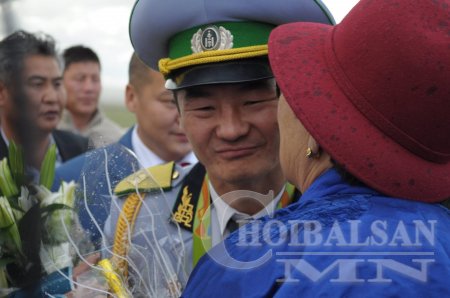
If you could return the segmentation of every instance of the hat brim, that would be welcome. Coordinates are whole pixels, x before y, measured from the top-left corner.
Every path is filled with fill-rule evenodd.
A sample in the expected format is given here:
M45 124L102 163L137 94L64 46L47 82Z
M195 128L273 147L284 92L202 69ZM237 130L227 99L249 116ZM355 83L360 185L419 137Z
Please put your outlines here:
M166 88L170 90L176 90L195 86L215 84L220 84L241 83L273 78L273 74L266 56L258 58L235 60L224 62L203 64L181 69L171 74L169 80L166 84Z
M327 153L350 173L371 187L389 196L429 202L439 202L450 197L450 164L438 164L423 159L404 148L373 125L350 101L340 86L339 80L329 57L333 57L332 40L334 27L322 24L304 23L292 23L277 27L271 34L269 40L269 57L273 72L282 92L291 108L303 125Z
M335 24L334 19L324 4L318 0L285 0L281 1L263 0L235 0L217 1L191 0L187 2L183 0L137 0L130 15L129 30L130 40L136 53L147 65L156 70L160 59L169 57L169 40L176 34L187 29L202 25L223 22L253 21L276 25L283 24L288 22L303 21L320 22L328 24Z

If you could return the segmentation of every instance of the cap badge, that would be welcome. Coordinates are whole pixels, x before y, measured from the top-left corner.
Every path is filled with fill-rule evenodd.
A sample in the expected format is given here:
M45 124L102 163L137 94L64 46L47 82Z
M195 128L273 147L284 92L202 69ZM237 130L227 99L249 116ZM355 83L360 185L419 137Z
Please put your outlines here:
M206 51L217 50L231 49L233 46L233 36L230 31L221 26L220 27L214 26L209 26L204 29L199 29L193 36L191 40L191 48L194 53L198 53Z

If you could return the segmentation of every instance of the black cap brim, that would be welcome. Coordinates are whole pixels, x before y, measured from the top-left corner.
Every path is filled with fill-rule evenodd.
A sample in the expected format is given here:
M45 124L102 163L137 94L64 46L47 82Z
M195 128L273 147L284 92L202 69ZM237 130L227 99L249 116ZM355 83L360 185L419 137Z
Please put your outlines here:
M273 74L267 57L257 57L259 58L242 59L216 63L209 63L183 68L173 72L170 76L166 84L166 88L170 90L176 90L195 86L217 84L241 83L273 78Z

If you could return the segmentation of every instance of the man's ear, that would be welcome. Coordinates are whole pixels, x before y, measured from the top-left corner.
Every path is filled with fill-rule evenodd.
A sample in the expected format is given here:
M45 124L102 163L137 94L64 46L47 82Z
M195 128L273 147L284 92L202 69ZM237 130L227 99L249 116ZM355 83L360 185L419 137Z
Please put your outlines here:
M125 92L125 104L127 108L131 113L135 113L137 108L137 103L136 103L138 99L137 96L134 85L128 84L127 84Z

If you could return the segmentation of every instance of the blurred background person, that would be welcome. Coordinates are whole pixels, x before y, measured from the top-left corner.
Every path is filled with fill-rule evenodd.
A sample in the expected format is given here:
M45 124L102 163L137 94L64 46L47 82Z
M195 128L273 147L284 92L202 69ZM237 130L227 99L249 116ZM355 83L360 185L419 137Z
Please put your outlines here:
M88 147L88 139L73 133L55 129L61 116L65 100L65 93L62 84L62 74L61 61L56 48L54 39L50 36L42 33L34 34L24 31L17 31L0 41L0 115L1 119L0 158L8 157L8 147L12 141L23 149L25 157L25 172L27 179L22 186L32 183L39 184L39 176L44 157L51 145L56 144L56 166L69 159L86 151ZM31 270L26 272L21 271L19 275L23 282L31 283L7 297L42 297L44 293L59 294L70 290L72 284L67 276L72 276L72 269L63 268L64 275L56 271L45 277L44 269L33 260L40 259L41 233L39 218L31 217L28 212L19 222L21 240L25 248L20 253L27 258L27 263L23 267ZM14 267L9 267L9 273L14 272ZM39 282L33 279L43 277ZM10 167L13 162L9 159ZM29 229L30 226L38 229ZM77 268L74 272L81 270Z
M57 148L57 165L86 151L88 147L87 139L69 132L55 129L59 123L65 100L65 94L62 81L61 63L55 47L55 42L52 37L44 34L33 34L23 31L18 31L3 39L0 43L0 111L1 125L0 158L7 156L9 142L13 141L24 148L30 170L36 180L43 159L50 145L54 143Z
M450 83L450 51L450 1L406 0L377 1L361 0L339 25L333 26L309 23L296 23L279 26L271 34L269 41L269 60L282 93L278 109L280 133L280 158L283 172L304 194L299 202L234 234L200 261L182 297L245 297L251 295L258 297L420 297L448 297L450 274L450 211L439 203L450 197ZM249 239L255 239L253 243L243 240L239 233ZM254 262L269 254L268 258L258 264Z
M164 88L165 80L161 74L145 65L134 53L129 61L129 80L125 92L125 103L129 111L136 115L136 124L123 135L117 143L90 152L62 165L56 172L54 186L56 190L62 180L67 181L76 180L83 187L82 175L86 177L86 192L90 198L85 202L80 197L78 203L80 220L83 226L89 233L94 243L101 245L101 230L110 210L111 194L117 183L140 168L146 168L171 161L174 161L181 165L195 164L197 160L187 139L179 124L179 116L172 92ZM105 173L105 164L107 164L109 171Z
M99 100L102 87L101 78L101 66L100 61L96 53L92 49L80 45L67 48L63 53L64 65L63 81L67 96L64 115L61 122L59 128L68 130L89 138L92 144L95 148L117 141L124 131L120 126L108 118L102 112L99 107Z
M129 70L129 82L126 88L126 99L125 103L128 110L136 115L136 125L132 130L131 147L136 154L139 161L145 168L155 165L165 163L171 161L175 161L184 165L197 163L197 159L192 151L192 148L183 130L180 126L178 113L173 93L165 88L165 81L162 74L148 67L138 58L136 54L133 54L130 61Z

